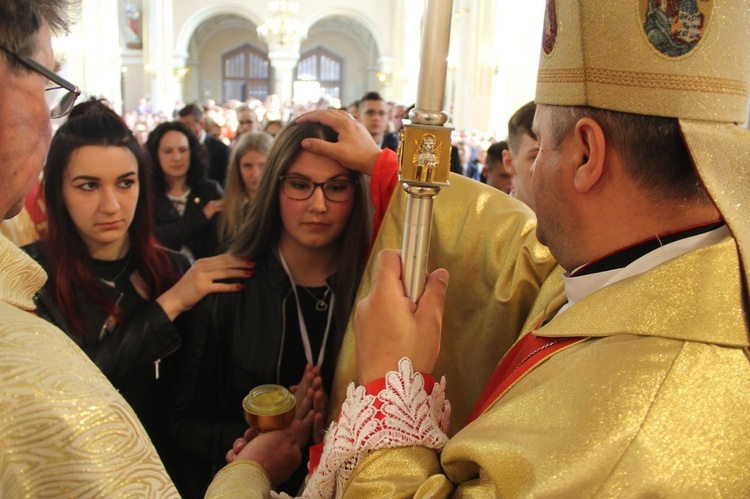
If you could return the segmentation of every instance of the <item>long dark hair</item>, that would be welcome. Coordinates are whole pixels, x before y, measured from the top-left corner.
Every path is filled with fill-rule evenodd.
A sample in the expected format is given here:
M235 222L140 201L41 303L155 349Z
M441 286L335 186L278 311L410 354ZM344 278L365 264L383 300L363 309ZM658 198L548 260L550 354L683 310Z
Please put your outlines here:
M268 155L265 168L256 197L251 206L248 218L230 248L230 253L241 256L257 258L276 249L280 238L283 224L281 220L279 199L281 184L280 177L288 171L302 150L301 143L305 138L317 138L332 142L338 141L338 134L330 127L314 122L299 124L291 122L278 133ZM370 201L364 177L356 171L349 171L349 177L357 182L353 206L346 226L336 243L339 265L331 284L336 297L335 315L337 333L339 341L343 335L366 262L371 234L371 216Z
M44 244L49 264L49 271L55 282L55 297L61 311L72 331L81 334L89 327L80 311L76 293L83 293L97 309L119 318L119 310L106 296L98 280L91 270L89 252L66 208L63 197L64 174L73 151L86 146L123 147L129 150L137 160L140 191L133 220L129 228L131 262L145 283L149 299L154 299L168 289L180 278L167 252L158 246L151 233L152 221L152 211L149 193L150 175L148 159L136 139L121 118L101 101L89 101L80 104L74 108L68 121L59 128L52 140L44 169L43 186L47 209L49 234Z
M204 146L202 146L190 128L182 122L176 121L160 123L149 135L146 144L146 149L153 165L153 184L154 192L158 194L163 194L167 192L168 185L159 161L159 156L158 152L161 140L167 132L174 131L179 132L187 137L190 151L190 161L186 181L187 185L193 187L202 179L206 177L208 169L208 155Z

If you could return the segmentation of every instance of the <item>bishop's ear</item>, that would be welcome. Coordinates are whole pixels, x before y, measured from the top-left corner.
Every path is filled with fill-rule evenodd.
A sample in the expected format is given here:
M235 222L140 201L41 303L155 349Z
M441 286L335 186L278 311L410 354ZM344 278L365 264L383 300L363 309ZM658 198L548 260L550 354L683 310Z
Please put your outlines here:
M589 191L601 180L604 170L604 162L606 146L604 133L600 125L594 120L585 116L577 122L575 129L575 139L576 155L579 160L579 165L576 171L574 184L577 191L581 193L585 193Z

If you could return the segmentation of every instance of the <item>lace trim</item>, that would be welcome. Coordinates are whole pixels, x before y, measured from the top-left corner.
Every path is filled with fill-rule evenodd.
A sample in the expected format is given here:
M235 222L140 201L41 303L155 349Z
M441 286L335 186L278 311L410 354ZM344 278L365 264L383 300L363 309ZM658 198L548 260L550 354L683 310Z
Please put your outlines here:
M325 445L319 466L311 477L303 494L304 498L318 498L341 497L351 474L361 460L371 452L379 449L412 446L422 446L441 451L448 439L447 434L450 412L450 404L445 398L445 378L435 384L430 395L425 391L423 375L414 372L411 360L403 357L399 362L399 371L387 373L385 389L376 396L367 394L363 385L355 389L353 383L349 385L339 420L331 425L325 439Z

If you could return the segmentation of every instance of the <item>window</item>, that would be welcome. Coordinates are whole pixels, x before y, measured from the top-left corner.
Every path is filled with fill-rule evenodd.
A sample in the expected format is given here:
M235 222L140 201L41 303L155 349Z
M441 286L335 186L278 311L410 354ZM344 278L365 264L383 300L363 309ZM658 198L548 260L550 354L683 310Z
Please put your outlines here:
M318 47L302 54L297 67L295 79L305 81L315 81L319 82L322 92L326 95L333 98L340 99L342 94L343 80L343 59L322 47Z
M267 54L250 45L246 44L222 55L223 71L223 101L225 102L231 99L237 99L243 101L253 98L264 100L270 92L272 71Z

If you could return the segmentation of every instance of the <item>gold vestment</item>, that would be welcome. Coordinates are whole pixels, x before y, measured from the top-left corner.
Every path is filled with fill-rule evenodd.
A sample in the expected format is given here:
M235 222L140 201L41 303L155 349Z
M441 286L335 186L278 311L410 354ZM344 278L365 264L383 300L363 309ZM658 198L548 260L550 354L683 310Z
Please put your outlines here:
M559 315L537 332L544 337L589 336L593 338L560 351L530 371L477 419L450 439L440 456L421 447L378 451L366 457L352 475L345 495L353 497L369 494L409 497L630 497L750 497L750 364L747 352L748 338L737 249L734 239L728 237L719 244L693 251L642 274L603 288ZM530 324L555 311L564 301L562 281L556 275L545 283Z
M6 238L0 235L0 497L179 497L144 429L128 404L84 353L62 332L51 324L33 315L33 296L44 284L46 277L41 267Z
M573 306L537 331L544 337L588 336L592 338L562 350L530 370L480 417L452 437L439 456L430 449L414 447L376 451L364 458L353 472L344 495L351 497L558 497L622 496L746 497L750 495L750 366L747 353L748 337L737 248L734 239L728 236L721 243L687 253L640 275L603 288ZM437 215L430 259L450 268L440 257L455 257L446 309L439 375L447 373L449 401L458 398L468 411L504 352L513 341L512 329L527 318L525 331L552 315L565 301L561 272L534 238L532 221L513 226L520 208L503 195L482 192L460 202L472 205L471 215L482 215L486 206L498 206L493 218L480 218L485 225L473 238L465 235L476 222L463 213L466 204ZM400 200L393 200L375 249L398 246ZM522 308L506 325L498 309L506 308L514 296L522 298ZM341 363L354 374L354 354L342 355ZM215 477L221 482L241 479L228 471ZM481 293L495 298L480 311ZM532 307L523 306L528 291L537 300ZM537 276L547 277L540 289L532 289ZM500 350L490 362L487 345ZM508 338L494 338L491 332L500 330ZM362 290L369 290L371 277L368 273ZM513 266L519 270L504 273L502 267ZM451 178L453 185L462 186L461 179Z
M493 188L452 172L449 187L443 189L434 201L434 216L429 257L429 269L445 268L451 273L444 313L440 353L433 375L437 378L447 376L446 395L452 406L450 435L461 428L490 376L502 357L518 338L544 280L552 273L562 273L547 248L538 242L535 235L536 219L532 211L524 204ZM401 249L407 195L397 186L372 249L371 259L360 286L357 302L365 297L371 290L375 257L380 250L391 248ZM356 380L356 357L353 325L350 321L338 361L330 407L338 410L345 397L347 384Z

